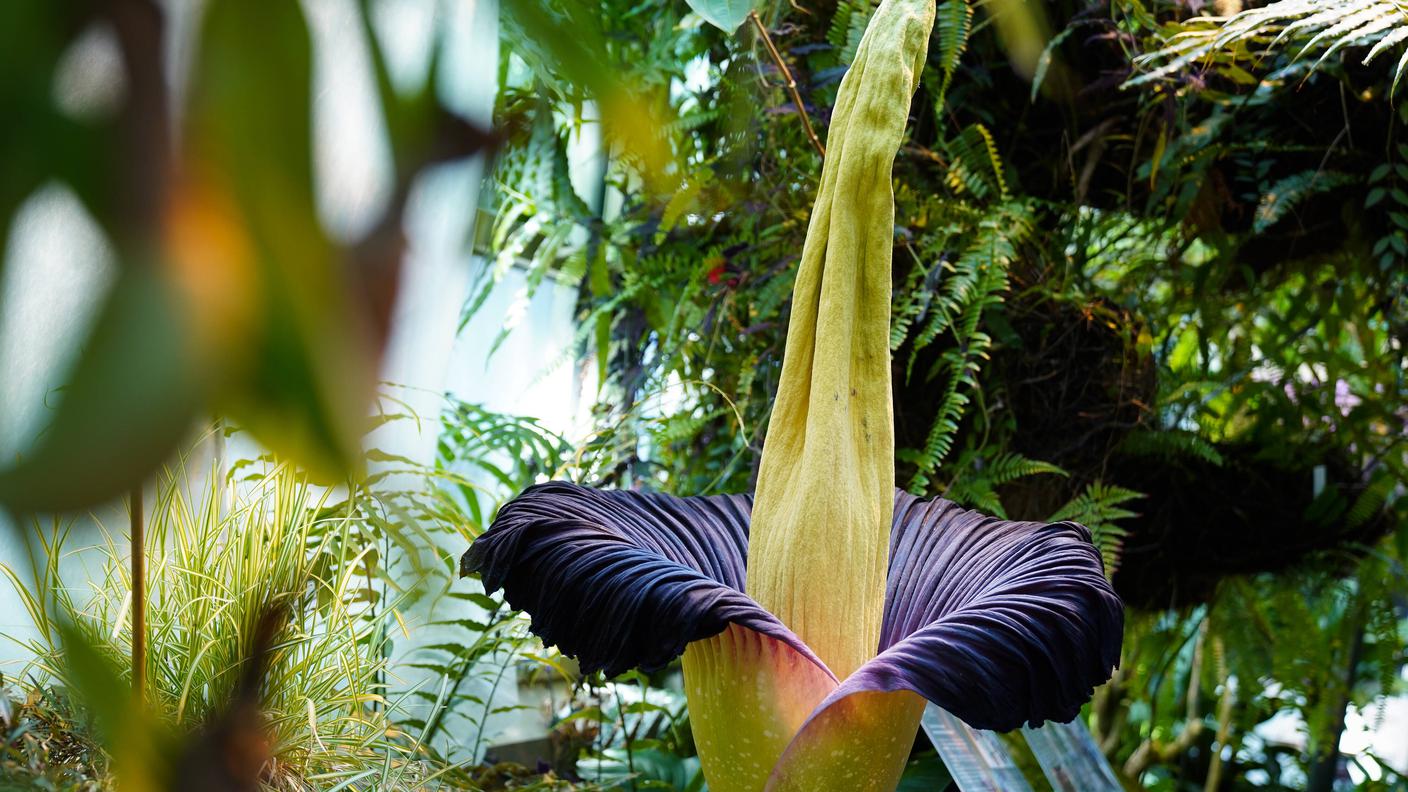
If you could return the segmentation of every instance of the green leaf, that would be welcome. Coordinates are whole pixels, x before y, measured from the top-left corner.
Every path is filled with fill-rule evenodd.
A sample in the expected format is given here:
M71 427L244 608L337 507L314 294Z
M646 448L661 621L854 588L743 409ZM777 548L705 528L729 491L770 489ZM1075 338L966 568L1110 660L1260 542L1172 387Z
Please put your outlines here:
M1033 104L1036 100L1047 73L1052 63L1056 50L1075 29L1068 27L1049 40L1037 60L1030 95L1030 100Z
M927 792L949 788L952 783L952 778L947 768L936 753L928 753L913 759L906 765L896 792Z
M227 412L262 444L328 483L359 473L362 464L360 443L375 387L374 339L362 304L354 294L344 259L322 231L315 204L312 157L311 37L298 4L286 0L265 4L218 0L207 8L197 67L193 70L186 159L195 182L188 190L206 196L217 207L229 206L223 219L244 244L223 244L224 238L210 233L208 259L248 278L254 305L245 324L230 334L225 346L205 353L222 365L223 388L214 394L217 408Z
M935 109L941 109L960 59L966 48L971 30L973 9L968 0L945 0L937 6L936 12L935 35L937 42L937 62L943 73L943 81L936 96Z
M200 388L185 326L174 296L163 281L139 265L126 267L102 310L81 356L64 388L52 422L40 436L31 452L0 472L0 501L16 511L69 511L109 501L143 482L151 471L165 461L188 432L197 412Z
M708 22L729 33L736 31L753 9L753 0L686 0L692 10Z

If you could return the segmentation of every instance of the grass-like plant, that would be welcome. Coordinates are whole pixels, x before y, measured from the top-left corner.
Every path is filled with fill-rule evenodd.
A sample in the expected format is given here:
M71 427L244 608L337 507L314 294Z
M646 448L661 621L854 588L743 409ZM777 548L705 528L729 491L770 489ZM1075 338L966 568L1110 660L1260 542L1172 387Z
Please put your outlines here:
M328 507L328 493L314 490L294 469L276 465L262 478L235 488L211 473L201 496L192 497L175 477L162 486L149 516L147 705L159 720L180 732L193 732L219 716L234 696L246 665L255 654L259 621L272 612L283 616L266 657L259 703L269 740L269 761L260 775L271 788L331 788L348 779L364 779L383 788L423 782L435 769L420 762L415 738L396 731L391 715L398 703L385 700L388 623L396 603L384 598L369 559L376 547L360 540L355 507ZM71 679L58 624L69 624L116 668L124 668L130 653L130 582L126 552L105 531L106 543L91 550L101 555L100 570L85 590L68 587L59 573L69 529L57 520L39 536L31 554L35 590L29 590L12 570L6 569L40 634L32 644L37 669L60 686L81 688L81 681Z
M147 513L147 705L160 732L178 735L198 734L225 715L258 651L261 620L278 613L279 626L262 659L258 704L270 745L261 780L271 789L474 789L508 783L520 789L560 789L563 781L504 764L476 769L447 759L448 749L459 743L477 757L490 738L489 722L507 710L492 692L514 680L507 671L526 651L526 620L470 586L456 585L455 555L437 546L458 547L479 534L506 495L565 465L570 446L532 419L503 415L452 399L442 419L438 460L432 467L379 451L369 453L379 470L355 486L330 491L309 485L299 472L268 457L237 463L198 482L169 473ZM104 529L98 547L75 547L68 522L57 519L26 532L31 543L28 575L3 567L40 634L26 645L35 658L22 683L30 692L68 696L96 711L104 698L126 707L126 695L108 696L77 668L65 636L102 656L120 687L130 674L132 588L127 547ZM452 627L454 640L393 653L392 644L423 626ZM453 600L453 620L416 623L414 600ZM64 559L78 556L95 572L82 583L61 575ZM421 420L413 413L392 411L379 422ZM90 728L75 720L76 737L88 739ZM481 617L465 618L466 602L482 610ZM422 681L407 690L406 675ZM451 726L451 710L465 717Z

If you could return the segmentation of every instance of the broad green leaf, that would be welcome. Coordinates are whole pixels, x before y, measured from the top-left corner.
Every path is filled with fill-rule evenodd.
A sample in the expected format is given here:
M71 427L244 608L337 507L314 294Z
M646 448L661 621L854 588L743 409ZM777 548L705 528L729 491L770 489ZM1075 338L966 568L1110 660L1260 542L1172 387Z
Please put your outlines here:
M686 0L692 10L708 22L725 31L731 33L737 30L753 9L753 0Z
M0 155L6 166L0 169L0 273L4 268L4 252L15 212L25 199L42 184L55 177L65 180L87 203L91 203L93 184L106 175L106 154L110 149L91 127L81 125L59 113L53 100L55 69L88 10L79 3L4 3L0 5L0 72L6 76L0 83L0 107L6 108L6 122L0 132Z
M299 5L288 0L260 4L218 0L207 9L199 61L193 75L184 191L203 201L210 212L182 218L185 237L181 250L173 251L183 271L244 284L246 305L230 308L233 298L209 293L202 312L231 312L226 327L211 329L205 356L221 367L214 406L232 416L268 448L308 469L323 482L338 480L361 470L360 441L374 390L377 343L351 284L353 273L320 227L314 200L311 115L311 39ZM189 201L176 201L177 213Z
M84 350L64 388L51 425L41 434L33 449L0 473L0 502L19 512L64 511L92 506L115 498L141 483L149 472L166 460L191 428L199 403L199 381L188 329L168 284L142 267L128 266L110 294Z

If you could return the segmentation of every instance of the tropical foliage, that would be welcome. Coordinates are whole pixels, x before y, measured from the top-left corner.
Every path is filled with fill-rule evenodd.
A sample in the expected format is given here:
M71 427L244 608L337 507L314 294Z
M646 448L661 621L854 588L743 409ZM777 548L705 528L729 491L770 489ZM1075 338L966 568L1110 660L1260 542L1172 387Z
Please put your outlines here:
M391 196L358 238L326 229L313 199L311 34L298 4L212 1L199 28L186 110L173 124L153 1L101 5L12 3L0 6L1 99L22 120L1 136L0 228L39 187L63 183L109 240L118 273L37 445L0 467L0 505L22 514L33 566L11 575L39 632L31 675L7 676L0 697L0 785L109 789L122 764L176 777L238 742L268 788L701 788L703 779L676 666L607 680L531 638L527 619L459 577L454 558L491 523L505 495L549 477L626 490L705 494L752 491L778 385L791 296L839 87L877 0L501 0L499 91L491 131L466 125L440 95L455 68L435 36L424 74L403 82L371 20L388 3L347 4L361 32L393 174ZM1127 787L1172 790L1402 789L1408 769L1372 747L1341 756L1348 731L1386 723L1408 679L1408 407L1408 6L1399 0L936 0L936 27L895 170L896 223L890 337L899 486L1015 520L1072 520L1088 525L1128 616L1120 668L1080 716ZM590 435L565 440L536 421L450 400L432 466L361 447L368 426L418 418L373 395L413 185L432 164L496 146L474 250L485 257L460 317L463 330L515 268L524 276L515 312L548 283L576 290L574 346L542 369L583 362L596 388ZM207 481L166 480L151 515L149 713L130 702L130 560L120 539L88 551L100 572L90 590L61 575L68 522L31 513L97 504L148 478L211 410L233 419L281 456L233 464ZM514 676L552 686L554 768L523 768L486 752ZM68 54L77 35L107 28L131 77L112 107L64 93ZM448 637L393 662L410 611L434 600L459 609L431 626ZM941 788L949 780L931 750L915 750L901 788ZM273 741L234 741L254 710ZM398 671L431 681L393 696Z
M897 221L892 339L901 484L1013 517L1079 519L1093 527L1118 590L1137 609L1120 676L1098 696L1089 720L1117 768L1158 789L1262 783L1329 790L1345 711L1373 709L1401 690L1404 530L1405 335L1408 331L1408 201L1397 61L1408 31L1400 4L1284 1L1243 9L1241 3L1126 2L984 3L944 0L908 139L896 166ZM679 164L663 191L627 150L607 145L599 180L571 182L569 162L583 151L575 104L544 102L547 75L572 74L549 42L510 38L499 115L511 139L499 168L495 254L580 283L580 344L601 371L598 447L611 451L591 482L692 493L750 487L777 382L792 279L820 164L797 117L804 112L821 129L873 2L763 4L758 10L801 94L798 108L758 32L701 26L679 2L543 3L546 15L590 5L604 22L597 61L617 65L627 83L662 85L643 94L666 121L658 135ZM1305 757L1266 745L1257 728L1287 710L1303 720ZM1394 773L1368 761L1355 778L1391 786ZM518 70L519 61L560 67L560 71Z

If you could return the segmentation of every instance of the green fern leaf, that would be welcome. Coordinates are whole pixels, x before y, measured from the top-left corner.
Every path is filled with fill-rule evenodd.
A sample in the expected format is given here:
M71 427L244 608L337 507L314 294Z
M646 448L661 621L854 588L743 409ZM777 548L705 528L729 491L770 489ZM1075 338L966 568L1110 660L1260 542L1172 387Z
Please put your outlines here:
M1281 179L1262 196L1252 225L1254 233L1262 233L1274 225L1300 204L1314 195L1359 182L1357 178L1348 174L1332 172L1307 171Z
M942 71L943 77L935 102L936 110L942 107L962 55L966 49L971 30L972 8L968 0L942 0L937 6L935 25L935 34L937 41L937 66Z

